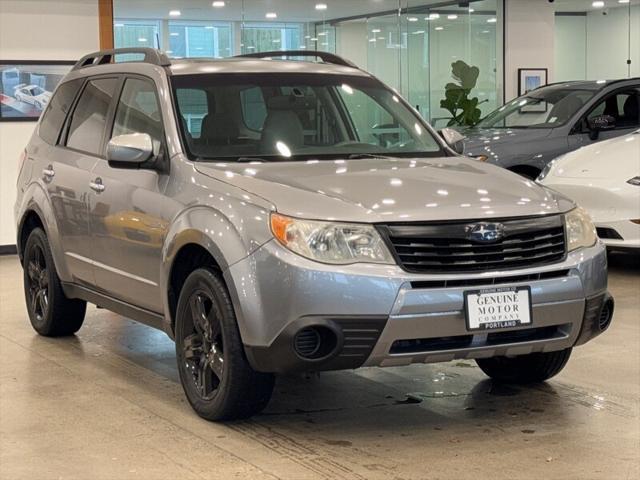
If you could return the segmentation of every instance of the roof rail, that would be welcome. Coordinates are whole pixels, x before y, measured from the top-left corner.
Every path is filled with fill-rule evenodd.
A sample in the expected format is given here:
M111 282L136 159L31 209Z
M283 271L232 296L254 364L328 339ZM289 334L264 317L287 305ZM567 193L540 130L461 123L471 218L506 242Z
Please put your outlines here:
M112 63L115 63L115 56L123 54L140 54L144 55L142 62L160 66L168 66L172 64L170 60L162 51L152 48L139 47L141 48L122 48L97 51L84 56L73 66L72 70L76 70L81 68Z
M342 57L329 52L308 50L284 50L282 51L276 51L260 52L237 55L236 58L240 57L251 58L266 58L287 56L288 57L298 56L301 57L315 57L320 58L323 62L347 67L358 68L356 64Z

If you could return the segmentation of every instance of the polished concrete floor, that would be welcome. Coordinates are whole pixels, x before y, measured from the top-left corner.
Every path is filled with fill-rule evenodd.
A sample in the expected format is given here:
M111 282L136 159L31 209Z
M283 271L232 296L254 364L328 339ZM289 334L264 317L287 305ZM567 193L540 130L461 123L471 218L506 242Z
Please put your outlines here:
M50 339L36 336L27 321L22 292L20 267L15 257L0 257L0 478L5 479L312 479L541 479L640 479L640 257L611 255L610 288L618 303L614 321L608 332L586 346L577 349L565 371L547 384L529 388L494 386L471 361L328 373L312 378L293 377L280 379L268 410L251 420L227 424L208 423L194 414L183 397L176 370L173 343L161 333L91 306L84 326L74 338Z

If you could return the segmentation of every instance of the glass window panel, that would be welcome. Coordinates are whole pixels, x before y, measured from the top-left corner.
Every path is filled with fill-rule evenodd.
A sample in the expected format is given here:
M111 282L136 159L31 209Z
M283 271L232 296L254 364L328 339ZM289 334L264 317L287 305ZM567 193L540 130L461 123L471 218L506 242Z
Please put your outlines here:
M152 82L135 78L126 79L118 104L113 128L112 137L120 135L135 133L148 133L154 141L154 145L158 146L163 139L161 115L156 95L156 89Z

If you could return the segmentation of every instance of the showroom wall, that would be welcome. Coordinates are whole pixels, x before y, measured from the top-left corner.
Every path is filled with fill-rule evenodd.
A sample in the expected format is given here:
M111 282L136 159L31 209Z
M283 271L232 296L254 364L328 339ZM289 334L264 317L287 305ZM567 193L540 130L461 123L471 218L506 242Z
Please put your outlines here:
M593 80L623 78L640 76L640 5L622 5L617 7L586 12L558 13L555 18L555 59L556 77L557 81L581 79ZM627 57L632 59L630 73L627 65Z
M98 18L98 0L81 1L63 0L0 0L0 60L76 60L85 53L99 49ZM19 154L26 145L33 131L35 123L29 122L1 122L0 127L0 245L15 245L15 232L13 214L13 206L16 193L15 188Z

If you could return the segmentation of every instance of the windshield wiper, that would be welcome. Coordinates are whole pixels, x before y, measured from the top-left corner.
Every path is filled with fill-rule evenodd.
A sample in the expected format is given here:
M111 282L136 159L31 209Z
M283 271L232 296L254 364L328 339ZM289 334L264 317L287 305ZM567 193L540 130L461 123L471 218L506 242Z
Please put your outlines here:
M346 158L351 159L389 159L390 157L382 155L377 154L365 153L353 153L355 154L351 154Z

